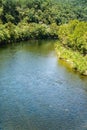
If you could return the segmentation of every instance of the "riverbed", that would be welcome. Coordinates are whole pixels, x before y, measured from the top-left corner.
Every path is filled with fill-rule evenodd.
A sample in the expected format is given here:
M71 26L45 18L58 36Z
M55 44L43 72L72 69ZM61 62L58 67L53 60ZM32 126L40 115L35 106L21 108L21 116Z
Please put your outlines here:
M55 53L54 44L55 44L53 40L45 41L39 41L35 40L33 41L32 41L17 43L12 44L3 46L0 48L0 130L87 130L87 77L81 76L78 73L74 72L60 61L59 62Z

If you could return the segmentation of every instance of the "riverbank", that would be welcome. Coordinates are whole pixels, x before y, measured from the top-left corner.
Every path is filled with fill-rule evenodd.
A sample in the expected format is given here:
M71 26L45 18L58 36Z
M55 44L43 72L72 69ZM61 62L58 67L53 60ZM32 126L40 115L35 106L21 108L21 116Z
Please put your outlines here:
M57 42L56 46L56 50L58 57L59 58L63 60L64 60L70 64L71 68L75 69L75 70L80 72L80 74L85 75L87 76L87 22L80 21L76 20L72 20L74 21L70 21L68 24L64 24L60 26L59 27L58 34L59 42Z
M57 54L58 58L67 62L68 65L69 63L70 67L70 68L74 69L74 70L79 72L81 74L87 76L87 56L82 56L79 52L73 51L69 48L66 48L61 45L61 43L57 42L55 49Z
M14 24L10 22L5 24L0 24L0 44L10 43L14 42L25 41L32 39L58 39L58 32L57 34L58 30L58 26L54 23L50 25L43 24L31 23L27 23L21 22L17 25L14 25ZM55 27L55 31L54 29Z

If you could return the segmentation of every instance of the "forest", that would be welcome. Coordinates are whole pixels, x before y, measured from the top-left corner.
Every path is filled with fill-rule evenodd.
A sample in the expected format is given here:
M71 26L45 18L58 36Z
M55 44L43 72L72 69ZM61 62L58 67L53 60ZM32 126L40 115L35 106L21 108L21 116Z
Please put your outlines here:
M27 0L0 0L0 44L4 44L21 41L32 39L58 39L58 41L55 48L59 58L66 60L69 59L71 64L72 62L73 64L73 68L78 71L82 74L87 75L87 0L54 0L56 1L50 0L31 0L33 1Z

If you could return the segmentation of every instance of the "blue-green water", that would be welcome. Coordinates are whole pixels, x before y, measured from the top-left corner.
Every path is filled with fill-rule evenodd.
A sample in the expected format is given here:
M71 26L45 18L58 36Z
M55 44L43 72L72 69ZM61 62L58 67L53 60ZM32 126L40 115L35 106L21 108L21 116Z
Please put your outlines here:
M54 49L54 46L53 41L32 41L28 42L10 45L6 47L2 47L0 50L0 130L87 130L87 77L81 77L80 75L76 74L65 67L62 63L58 62Z

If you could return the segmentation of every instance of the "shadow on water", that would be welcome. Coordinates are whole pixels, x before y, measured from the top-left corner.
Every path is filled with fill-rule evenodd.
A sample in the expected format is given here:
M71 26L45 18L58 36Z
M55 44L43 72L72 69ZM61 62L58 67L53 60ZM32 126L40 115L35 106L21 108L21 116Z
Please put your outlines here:
M54 49L54 41L41 41L33 40L35 41L23 42L22 42L18 44L13 44L1 47L0 50L0 130L87 130L87 78L79 75L74 72L66 65L61 61L58 62Z

